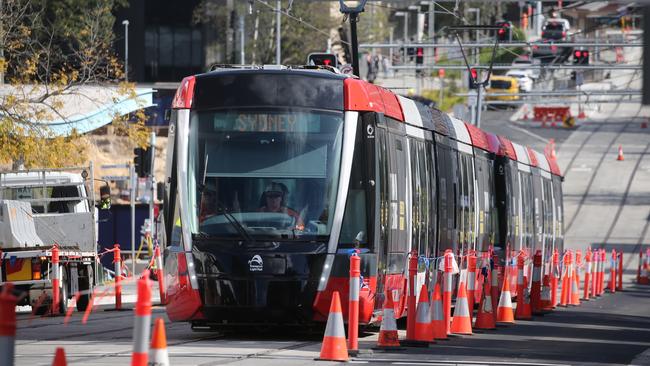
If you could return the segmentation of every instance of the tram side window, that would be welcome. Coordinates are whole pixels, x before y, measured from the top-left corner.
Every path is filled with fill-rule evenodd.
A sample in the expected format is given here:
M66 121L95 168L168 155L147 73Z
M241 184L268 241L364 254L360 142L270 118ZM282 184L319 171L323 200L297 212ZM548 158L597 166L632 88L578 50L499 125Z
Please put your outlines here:
M508 207L508 214L506 218L510 222L508 233L505 244L511 250L513 250L515 244L518 240L519 234L519 205L518 207L519 183L518 176L515 168L512 167L511 164L506 164L506 177L507 195L511 198Z
M388 168L388 162L386 134L385 130L381 129L377 129L376 137L377 141L377 149L376 153L378 164L378 177L379 201L380 199L379 208L379 248L379 256L384 257L388 248L389 228L389 215ZM385 263L386 259L382 260L380 258L379 263Z
M363 124L359 123L357 132L351 173L345 211L341 229L340 239L339 241L342 247L368 248L367 222L366 201L365 183L364 174L366 162L363 141Z
M459 180L458 200L459 204L458 213L459 220L457 225L459 238L459 244L461 247L461 252L464 252L466 248L467 232L467 191L467 181L466 164L462 154L458 154Z
M477 232L476 223L476 218L475 214L476 210L475 205L475 184L474 163L472 155L467 155L463 154L466 164L468 190L467 193L467 221L468 235L467 237L468 249L475 249L476 237Z
M475 160L476 175L477 187L478 191L476 192L478 205L475 210L478 210L479 225L476 231L477 235L477 250L483 251L487 250L488 243L488 236L491 231L490 214L490 205L488 201L490 194L488 187L487 160L481 157L477 157Z
M494 246L496 243L500 243L502 239L500 236L499 223L499 216L496 210L491 209L497 207L497 199L496 194L491 194L489 200L491 223L492 227L490 232L491 232L490 244ZM495 161L489 161L488 176L488 183L490 192L495 192L496 188L494 170Z
M454 179L451 162L452 153L449 147L438 143L436 146L436 158L438 169L438 186L440 191L439 195L438 206L439 217L438 221L439 225L438 231L439 235L439 254L447 249L455 249L454 244L454 231L455 219L454 200L455 194Z
M429 141L426 144L426 172L428 185L426 190L428 200L427 204L428 216L429 217L427 226L428 230L426 234L428 239L429 251L429 255L435 255L437 231L437 210L435 206L438 199L436 179L436 171L435 167L436 165L434 147L433 143Z
M429 212L431 197L430 181L427 163L427 153L424 142L411 139L409 140L411 157L412 187L413 196L412 209L412 219L413 231L412 233L413 247L417 247L420 254L430 254L432 253L430 248L428 230L430 226L430 212Z
M412 200L411 204L412 242L412 248L416 248L419 254L424 254L420 241L420 233L422 225L420 207L422 193L418 160L419 159L418 152L418 141L412 138L409 138L409 144L411 179L411 192Z

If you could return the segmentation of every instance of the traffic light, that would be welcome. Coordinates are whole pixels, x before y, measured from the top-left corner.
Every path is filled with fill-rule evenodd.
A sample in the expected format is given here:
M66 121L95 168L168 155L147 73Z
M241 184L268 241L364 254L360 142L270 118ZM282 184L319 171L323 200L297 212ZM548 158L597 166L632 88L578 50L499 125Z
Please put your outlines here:
M417 47L416 52L416 65L421 65L423 64L424 56L424 49L421 47ZM418 75L423 73L421 72L424 70L421 70L417 69L416 72Z
M497 36L499 41L510 41L511 37L511 30L510 23L508 22L498 22L497 21L496 26L500 27L497 31Z
M338 63L337 56L333 54L329 53L312 53L308 55L307 65L318 65L327 66L338 67Z
M575 50L573 56L573 61L574 65L588 65L589 63L589 51L583 50Z
M468 83L469 89L475 89L478 87L478 83L477 81L478 77L478 73L476 69L475 68L471 68L470 70L469 79L469 85Z
M133 151L134 155L135 155L133 160L134 168L135 172L138 177L147 177L151 172L151 161L152 157L151 154L151 149L135 148Z

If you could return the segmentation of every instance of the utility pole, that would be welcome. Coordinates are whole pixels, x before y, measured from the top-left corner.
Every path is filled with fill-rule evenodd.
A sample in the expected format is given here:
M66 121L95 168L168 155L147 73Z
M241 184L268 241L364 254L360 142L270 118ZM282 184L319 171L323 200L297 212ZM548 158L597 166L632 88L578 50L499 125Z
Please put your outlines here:
M281 9L281 0L277 0L276 5L276 64L281 65Z
M129 21L125 19L122 23L123 26L124 24L125 30L125 62L124 67L125 79L128 83L128 31Z
M5 62L4 51L5 44L4 43L0 45L0 61ZM0 84L4 84L5 75L3 70L0 69ZM3 34L4 32L4 24L0 19L0 30ZM3 7L3 0L0 0L0 9L4 8Z
M476 43L479 43L479 30L478 28L480 20L480 8L468 8L467 11L470 12L475 12L476 14L476 22L477 28L475 32L475 35ZM475 64L479 65L479 50L474 48L474 52Z
M133 164L129 164L130 186L130 199L131 233L131 249L132 271L132 275L135 279L136 272L136 268L135 239L135 206L136 192L137 176L135 172L135 168Z
M239 15L239 21L240 43L240 62L242 65L245 64L245 32L244 15L243 13Z
M155 169L154 171L155 163L155 151L156 135L153 131L150 135L150 147L149 145L151 159L150 160L150 185L151 183L150 192L151 195L149 205L149 215L150 225L149 227L151 231L149 236L154 239L156 231L154 216L155 196Z

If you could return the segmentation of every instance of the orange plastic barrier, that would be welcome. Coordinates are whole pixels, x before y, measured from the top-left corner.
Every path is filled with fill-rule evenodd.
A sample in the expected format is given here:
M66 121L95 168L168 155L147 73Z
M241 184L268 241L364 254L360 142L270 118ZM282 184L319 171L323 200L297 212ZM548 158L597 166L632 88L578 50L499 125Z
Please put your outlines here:
M535 106L533 109L535 121L543 121L545 120L550 122L553 121L562 122L568 117L570 117L570 107L566 106L559 107L541 106Z

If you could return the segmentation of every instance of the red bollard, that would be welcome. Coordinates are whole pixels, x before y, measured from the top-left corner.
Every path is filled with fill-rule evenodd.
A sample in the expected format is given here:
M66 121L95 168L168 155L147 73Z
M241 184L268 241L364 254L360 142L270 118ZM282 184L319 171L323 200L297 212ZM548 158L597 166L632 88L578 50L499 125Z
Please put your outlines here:
M416 296L415 291L418 260L417 253L416 251L411 251L410 255L408 268L409 276L408 280L409 282L409 291L407 301L407 334L406 338L409 340L415 340L416 310Z
M467 297L468 307L471 319L475 301L476 283L476 266L477 258L474 251L471 251L467 258L468 258L467 267Z
M59 254L59 250L57 245L54 245L52 249L52 268L51 272L52 282L52 302L51 315L57 315L59 311L60 295L60 283ZM66 299L63 300L66 301Z
M641 273L643 266L643 249L641 248L639 252L639 260L637 272L636 281L637 284L641 284ZM1 265L2 264L0 260L0 267ZM0 258L1 256L1 251L0 253Z
M444 281L443 300L444 322L445 320L446 330L447 334L451 334L450 329L451 311L451 307L453 287L453 255L451 251L447 250L444 255Z
M619 291L622 291L623 287L623 253L621 250L618 254L618 260L619 258L618 265L618 272L617 270L618 277L618 281L617 288L615 288Z
M360 273L360 265L361 259L355 251L350 257L350 267L349 274L350 276L349 291L348 322L348 354L354 356L358 355L359 351L358 346L359 312Z
M121 293L122 289L121 282L122 278L121 269L121 253L119 244L114 244L114 259L115 281L115 310L121 310L122 304Z
M584 287L583 300L589 300L590 294L590 282L592 262L592 255L591 248L588 248L586 253L585 256L585 267Z
M17 299L13 294L13 284L7 282L3 287L2 291L0 294L0 365L14 366L15 348L16 324L16 314L15 310Z
M133 332L133 349L132 353L131 366L147 366L148 362L149 344L152 308L151 297L151 286L149 278L149 271L145 269L137 283L137 302L135 308L135 318Z
M570 301L571 277L571 269L572 263L571 252L567 251L563 257L563 271L562 278L561 291L560 306L566 307Z
M160 246L156 245L154 252L156 268L156 274L158 281L160 299L160 303L164 305L166 302L165 285L163 268L163 264L161 255Z
M552 267L550 272L551 286L551 302L552 308L556 308L558 304L557 293L558 286L559 264L559 253L557 249L555 249L553 254L553 258Z
M603 249L598 249L598 270L597 277L598 275L597 292L597 296L602 296L604 287L604 254Z
M612 249L611 255L610 268L610 274L609 289L610 293L615 293L616 291L616 276L617 258L617 254L615 250L616 249Z

